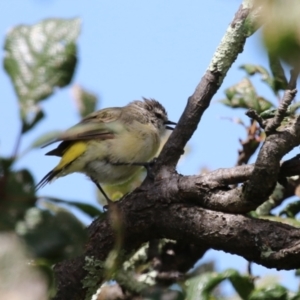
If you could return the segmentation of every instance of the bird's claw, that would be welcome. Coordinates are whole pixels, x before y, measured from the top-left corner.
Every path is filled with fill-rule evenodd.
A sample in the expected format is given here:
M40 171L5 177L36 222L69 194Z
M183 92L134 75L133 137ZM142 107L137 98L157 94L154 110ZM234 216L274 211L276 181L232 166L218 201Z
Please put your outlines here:
M153 179L154 177L154 176L151 169L155 164L157 160L157 158L155 157L149 162L135 162L129 163L121 162L113 163L113 165L121 165L138 166L143 166L147 170L147 174L149 178Z

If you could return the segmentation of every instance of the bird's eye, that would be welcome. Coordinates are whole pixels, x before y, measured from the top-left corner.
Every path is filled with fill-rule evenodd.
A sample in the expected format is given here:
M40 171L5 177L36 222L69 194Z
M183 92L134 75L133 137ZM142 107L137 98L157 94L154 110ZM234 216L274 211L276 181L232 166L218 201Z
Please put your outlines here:
M160 119L162 118L162 115L159 113L155 113L155 116Z

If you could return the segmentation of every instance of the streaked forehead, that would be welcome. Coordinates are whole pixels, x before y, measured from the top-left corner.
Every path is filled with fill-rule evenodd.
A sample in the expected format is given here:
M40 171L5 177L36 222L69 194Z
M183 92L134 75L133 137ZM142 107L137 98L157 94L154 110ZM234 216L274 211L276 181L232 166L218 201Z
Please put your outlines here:
M148 110L149 111L160 111L164 114L167 115L167 113L165 109L162 104L161 104L157 101L155 99L151 99L143 98L143 101L134 101L130 103L131 105L133 104Z

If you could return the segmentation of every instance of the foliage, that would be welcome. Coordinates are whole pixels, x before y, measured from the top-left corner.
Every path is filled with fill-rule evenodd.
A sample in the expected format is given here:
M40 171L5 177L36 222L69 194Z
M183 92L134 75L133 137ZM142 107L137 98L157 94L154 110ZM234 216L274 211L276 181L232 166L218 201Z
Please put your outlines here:
M40 102L49 98L54 92L57 87L63 87L69 84L73 77L77 61L77 51L76 40L80 31L80 19L74 19L66 20L62 19L48 19L31 26L16 26L8 32L5 42L4 68L10 77L18 97L22 125L16 148L10 157L0 157L0 228L1 232L14 231L18 234L19 238L25 242L31 254L34 258L36 266L40 266L47 274L52 264L60 260L78 256L81 252L87 236L85 227L75 215L57 204L67 204L76 207L92 217L98 216L103 213L94 206L74 201L68 202L61 199L54 199L50 197L39 197L35 190L35 183L32 175L29 169L14 169L15 162L21 157L18 145L24 134L30 131L44 119L45 115L40 106ZM47 133L34 141L24 154L33 149L40 147L57 135L57 131ZM95 109L83 98L82 106L86 113Z
M83 201L68 201L47 196L39 197L35 190L35 183L32 175L29 169L15 169L15 162L21 157L18 146L10 157L0 157L0 231L5 232L15 232L21 241L25 243L33 259L33 265L38 266L51 278L51 267L53 263L80 255L87 237L87 233L83 224L68 208L73 206L93 218L106 216L96 205L87 204ZM80 19L49 19L31 26L17 26L8 33L5 42L4 67L11 80L18 98L22 125L19 140L28 132L35 128L46 117L41 107L41 101L47 100L53 94L57 87L61 88L70 84L76 68L77 58L76 40L80 31ZM163 295L172 294L173 299L218 299L216 289L221 282L228 279L241 299L298 299L300 294L292 294L285 288L278 284L258 288L251 274L241 274L232 269L219 273L213 270L183 274L176 282L176 292L167 284L158 284L157 276L158 272L149 256L149 244L138 253L123 259L120 247L113 250L115 259L122 257L123 265L113 266L108 279L114 279L130 292L151 295L152 299L160 299ZM274 115L277 106L272 101L259 96L251 80L251 75L260 74L264 83L278 96L281 90L286 87L286 81L280 61L270 56L270 73L265 67L249 64L240 67L248 76L225 90L226 98L220 101L231 108L254 109L265 118ZM92 93L76 85L72 91L77 104L79 116L82 117L93 111L97 106L97 97ZM249 139L243 143L242 155L248 148L249 152L246 160L251 157L264 138L255 122L245 127ZM107 268L107 264L88 258L86 268L89 274L83 285L93 289L90 295L98 288L97 273ZM143 170L129 183L119 187L107 187L108 194L116 200L140 184L143 177ZM284 200L276 196L275 192L265 205L251 214L255 217L274 218L271 210ZM294 220L297 225L296 215L300 210L299 199L283 208L276 219L282 221ZM24 154L52 140L59 133L55 131L36 138ZM160 241L157 247L159 256L167 252L166 247L175 242ZM288 117L293 117L298 106L290 110ZM49 282L49 289L53 288Z
M299 41L300 27L299 12L300 14L300 6L298 1L290 1L288 6L285 0L266 0L262 8L261 22L266 24L263 28L263 42L271 55L281 58L291 65L299 67L299 61L300 45ZM259 1L255 2L259 5Z

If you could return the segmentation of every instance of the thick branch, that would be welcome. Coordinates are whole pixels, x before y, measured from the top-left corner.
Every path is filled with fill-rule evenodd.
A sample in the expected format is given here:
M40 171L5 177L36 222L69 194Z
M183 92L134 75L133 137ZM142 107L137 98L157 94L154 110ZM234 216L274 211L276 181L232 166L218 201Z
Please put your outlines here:
M199 258L203 253L203 249L211 247L234 253L267 266L287 269L300 267L297 256L298 252L293 252L300 235L299 230L282 224L252 219L237 215L232 215L211 211L207 211L195 206L186 206L188 202L214 209L232 211L249 211L249 207L243 207L242 203L236 196L236 190L226 190L226 185L235 183L239 183L249 179L254 168L253 164L229 169L220 169L205 175L191 176L184 177L174 173L168 178L150 183L143 185L115 206L124 224L124 230L126 234L124 248L129 252L139 247L143 242L163 237L174 239L189 243L193 242L198 248ZM84 256L58 264L55 268L56 277L58 285L58 293L55 299L83 299L86 291L82 288L81 281L88 273L83 269L84 263ZM90 236L85 255L94 256L103 262L114 245L114 234L108 221L95 220L89 229ZM299 159L296 157L283 164L280 174L283 176L300 174ZM269 258L261 256L268 245L271 250ZM286 240L276 239L283 236ZM289 191L288 196L293 192ZM286 258L284 253L288 253ZM293 265L289 264L293 260ZM274 236L275 231L278 235Z
M141 193L136 209L131 208L133 201L137 201L135 192L117 205L123 216L123 223L125 235L123 247L126 251L130 251L139 246L148 239L168 238L190 243L191 240L201 250L205 246L239 255L249 260L270 268L274 267L278 269L291 269L300 268L300 230L285 224L257 219L253 219L240 215L236 215L207 210L201 208L183 204L175 204L167 206L161 203L151 203L151 208L144 210L147 201ZM83 268L83 258L81 257L68 262L63 262L57 265L55 269L58 285L58 293L54 299L84 299L84 291L79 283L85 275ZM90 227L90 240L85 254L102 260L106 257L113 246L113 236L113 232L108 220L98 219Z

